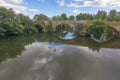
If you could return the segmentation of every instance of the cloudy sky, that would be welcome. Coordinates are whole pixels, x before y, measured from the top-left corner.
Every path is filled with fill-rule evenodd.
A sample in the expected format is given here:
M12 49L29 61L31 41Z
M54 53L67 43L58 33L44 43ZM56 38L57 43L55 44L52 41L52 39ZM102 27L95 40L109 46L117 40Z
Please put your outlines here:
M108 12L108 11L112 9L117 9L115 10L120 11L120 0L0 0L0 7L12 8L14 9L16 13L22 13L31 17L32 17L36 14L41 14L41 13L46 15L50 17L54 16L55 15L60 15L62 13L66 13L68 15L77 15L77 14L82 12L83 13L90 13L94 14L95 13L99 10L104 10Z

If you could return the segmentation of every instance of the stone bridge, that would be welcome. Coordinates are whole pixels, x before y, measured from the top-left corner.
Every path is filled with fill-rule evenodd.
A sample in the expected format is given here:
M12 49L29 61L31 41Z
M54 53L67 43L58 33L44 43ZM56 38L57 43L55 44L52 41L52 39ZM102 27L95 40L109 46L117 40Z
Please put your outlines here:
M83 20L79 21L52 21L52 25L54 30L56 29L57 25L62 24L68 24L72 26L73 26L79 23L84 23L88 28L92 23L92 21L87 21L89 20L84 21ZM113 29L116 35L116 36L120 37L120 22L107 22L107 24L106 22L107 26ZM43 28L44 30L44 26L48 24L48 21L41 21L39 22L38 22ZM86 30L83 30L84 33ZM85 29L86 29L86 28L85 27Z

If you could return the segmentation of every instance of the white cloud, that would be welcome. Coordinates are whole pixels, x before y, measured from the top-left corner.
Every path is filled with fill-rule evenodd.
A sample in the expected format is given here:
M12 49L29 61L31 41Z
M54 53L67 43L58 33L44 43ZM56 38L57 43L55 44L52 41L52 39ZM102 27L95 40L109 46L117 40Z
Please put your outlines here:
M68 4L65 6L70 7L76 8L83 7L77 3L74 3L72 2Z
M22 13L26 15L29 15L29 12L34 12L35 13L40 11L37 9L31 9L26 6L22 6L21 4L25 3L23 4L27 5L26 2L25 2L22 0L0 0L0 7L4 7L8 9L12 8L16 13ZM19 4L19 5L18 6L18 4Z
M93 1L89 0L72 0L73 1L69 1L71 2L69 3L65 6L74 8L85 7L91 6L96 7L120 7L120 0L91 0ZM82 1L82 3L80 2Z
M28 11L33 12L40 12L40 10L36 9L28 9Z
M25 13L27 9L27 7L18 5L8 3L8 2L1 0L0 3L0 7L4 7L8 9L11 8L14 10L15 10L16 13Z
M20 4L25 2L22 0L0 0L2 1L15 4Z
M65 1L63 0L57 0L57 2L60 6L64 6L65 5Z
M95 0L93 1L84 1L84 5L87 6L102 7L120 7L120 0Z
M82 12L79 11L81 10L75 9L73 11L74 14L78 14Z

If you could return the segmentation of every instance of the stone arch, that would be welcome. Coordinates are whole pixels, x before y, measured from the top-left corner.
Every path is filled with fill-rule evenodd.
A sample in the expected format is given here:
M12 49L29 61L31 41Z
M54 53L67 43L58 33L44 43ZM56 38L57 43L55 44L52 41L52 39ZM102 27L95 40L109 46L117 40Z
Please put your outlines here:
M62 33L63 30L63 34L64 33L70 30L71 26L69 23L59 23L53 26L55 26L55 31L58 31L58 33L60 29Z
M43 22L35 22L35 26L38 30L40 32L45 32L46 30L45 25L47 25Z
M35 26L40 33L41 31L42 33L43 29L42 25L38 24L35 25Z
M112 27L114 26L107 26L113 30L113 35L117 37L119 34L119 32L114 28Z

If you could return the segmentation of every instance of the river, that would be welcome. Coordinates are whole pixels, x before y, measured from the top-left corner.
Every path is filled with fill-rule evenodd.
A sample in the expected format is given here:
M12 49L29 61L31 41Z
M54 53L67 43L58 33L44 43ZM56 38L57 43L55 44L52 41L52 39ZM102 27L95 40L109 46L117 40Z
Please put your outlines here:
M41 34L39 35L24 35L13 37L1 38L0 41L0 80L120 80L120 38L117 38L113 40L107 42L101 43L96 42L86 37L80 36L76 37L75 39L69 40L62 40L58 39L55 34Z

